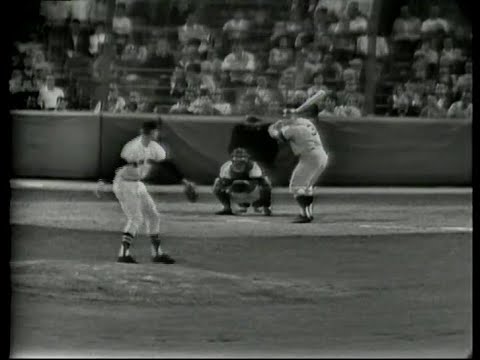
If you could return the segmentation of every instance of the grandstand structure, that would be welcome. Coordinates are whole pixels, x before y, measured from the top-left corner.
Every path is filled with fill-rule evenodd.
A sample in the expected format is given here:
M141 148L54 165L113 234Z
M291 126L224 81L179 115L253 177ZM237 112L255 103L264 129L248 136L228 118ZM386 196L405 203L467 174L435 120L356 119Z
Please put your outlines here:
M286 106L298 104L319 89L326 89L336 102L332 115L352 117L371 115L446 117L451 104L463 99L464 92L471 92L471 20L464 5L450 1L393 1L371 0L356 1L298 0L204 0L200 1L178 0L163 1L141 0L73 0L61 2L66 7L61 9L50 0L39 0L26 29L15 33L10 85L12 109L35 109L44 106L37 96L48 74L52 74L64 94L63 108L71 110L219 115L254 113L276 115ZM242 48L228 67L225 60L238 46ZM325 110L325 104L319 103L314 115ZM441 109L428 106L432 96ZM251 55L254 64L250 67L244 59ZM188 20L192 26L183 28ZM403 14L406 5L409 13Z

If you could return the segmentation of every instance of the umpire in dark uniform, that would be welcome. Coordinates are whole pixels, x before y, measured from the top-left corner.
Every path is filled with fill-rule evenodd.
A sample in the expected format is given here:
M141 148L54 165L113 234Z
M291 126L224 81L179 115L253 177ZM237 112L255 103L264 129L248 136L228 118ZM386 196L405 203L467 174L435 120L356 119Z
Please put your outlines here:
M233 129L228 149L229 155L237 148L242 148L246 149L254 161L255 161L268 173L273 168L275 159L279 150L277 141L269 136L268 129L270 124L255 116L247 115L244 122L235 126Z

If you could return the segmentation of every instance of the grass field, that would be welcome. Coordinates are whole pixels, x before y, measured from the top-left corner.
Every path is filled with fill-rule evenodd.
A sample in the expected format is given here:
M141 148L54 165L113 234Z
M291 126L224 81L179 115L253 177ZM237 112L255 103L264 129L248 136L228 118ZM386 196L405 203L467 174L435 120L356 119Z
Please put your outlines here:
M472 213L470 191L415 191L375 190L333 192L325 188L318 196L315 223L302 225L288 223L297 212L289 197L282 193L274 194L274 216L269 218L254 214L231 217L217 217L211 214L219 208L211 196L203 193L198 204L187 204L176 191L162 191L154 196L162 216L164 247L179 263L169 266L149 263L149 241L143 234L134 242L134 252L141 265L115 264L124 219L120 207L110 193L98 200L90 191L56 191L38 188L13 190L11 206L12 240L12 357L74 356L89 357L251 357L258 356L281 357L394 357L466 357L472 346Z

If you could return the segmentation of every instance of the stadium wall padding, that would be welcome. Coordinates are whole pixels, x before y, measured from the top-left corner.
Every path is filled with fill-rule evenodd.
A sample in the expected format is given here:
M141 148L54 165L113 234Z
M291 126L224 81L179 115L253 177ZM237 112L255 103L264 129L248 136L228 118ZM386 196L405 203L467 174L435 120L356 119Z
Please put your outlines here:
M447 119L387 118L374 117L357 119L326 119L316 122L330 156L330 163L321 182L328 185L418 185L441 185L450 186L471 185L472 167L472 120ZM112 179L116 168L122 163L119 157L120 150L125 143L136 135L142 122L147 119L156 119L156 115L112 114L94 115L90 113L53 113L20 111L13 113L13 172L15 177L53 177L79 179L103 178ZM161 143L175 164L188 177L200 184L212 184L222 163L228 159L227 150L233 128L244 117L230 117L165 115ZM268 172L275 185L286 185L296 160L287 145L282 145L275 162ZM174 177L160 165L153 170L149 182L163 184L172 183Z
M39 111L14 111L12 115L12 172L14 177L84 179L95 179L98 174L98 165L100 146L99 131L100 117L91 113L79 112L67 112L63 113Z

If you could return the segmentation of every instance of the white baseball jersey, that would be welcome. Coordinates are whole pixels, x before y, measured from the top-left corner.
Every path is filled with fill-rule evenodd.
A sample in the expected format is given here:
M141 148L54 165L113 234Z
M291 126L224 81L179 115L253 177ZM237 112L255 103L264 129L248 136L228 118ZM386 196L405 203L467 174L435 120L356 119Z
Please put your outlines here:
M157 161L161 161L166 159L166 151L161 145L154 141L150 141L150 143L146 147L142 144L140 135L127 143L123 148L121 152L121 158L130 163L134 162L135 163L139 164L137 170L139 175L146 176L150 168L149 164L147 164L147 160ZM117 176L121 176L122 173L128 171L125 167L121 167L117 172Z
M299 156L315 149L323 149L323 145L315 125L310 120L303 118L297 118L291 123L281 126L280 130L283 136L289 143L295 155Z

